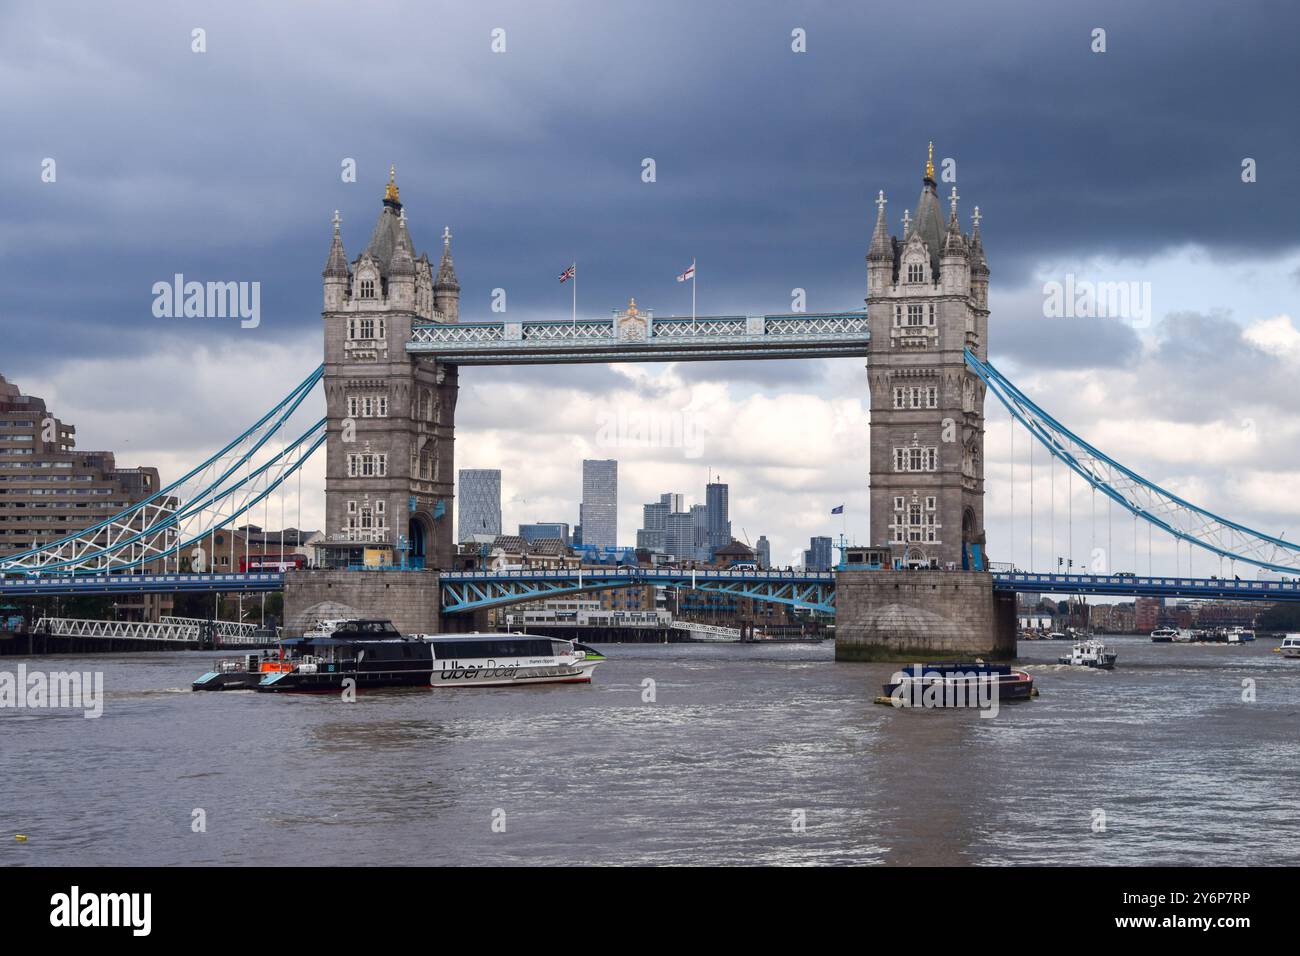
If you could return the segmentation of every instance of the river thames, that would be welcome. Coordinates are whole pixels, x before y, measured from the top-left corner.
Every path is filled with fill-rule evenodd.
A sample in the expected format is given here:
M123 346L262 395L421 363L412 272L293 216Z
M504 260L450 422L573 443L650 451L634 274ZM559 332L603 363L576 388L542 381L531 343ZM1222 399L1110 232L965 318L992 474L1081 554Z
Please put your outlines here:
M190 692L189 685L220 654L200 652L0 659L0 669L103 671L103 717L88 720L75 711L0 710L0 865L357 864L1124 864L1300 864L1300 661L1281 659L1270 640L1239 647L1151 644L1148 638L1118 637L1119 668L1108 672L1056 666L1065 642L1020 642L1020 652L1042 695L985 719L973 711L899 710L873 703L893 665L835 664L831 645L603 645L608 657L590 685L371 692L350 703L331 697Z

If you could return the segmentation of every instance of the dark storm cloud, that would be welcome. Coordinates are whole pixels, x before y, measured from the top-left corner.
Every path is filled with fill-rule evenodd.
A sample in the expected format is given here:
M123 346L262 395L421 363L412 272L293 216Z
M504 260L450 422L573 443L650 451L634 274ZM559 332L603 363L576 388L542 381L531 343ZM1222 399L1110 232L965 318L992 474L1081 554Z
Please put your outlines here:
M435 256L442 225L451 224L466 317L486 316L492 289L507 289L511 314L567 316L571 300L554 276L577 258L580 312L604 316L632 296L659 315L690 312L689 288L672 277L698 257L700 312L785 312L797 287L814 311L861 307L874 191L887 190L891 224L915 201L926 140L957 161L963 220L980 204L995 287L1020 287L1039 256L1078 253L1142 256L1191 241L1240 258L1295 245L1294 204L1286 178L1300 142L1291 116L1300 67L1291 45L1300 16L1285 4L1092 3L1087 13L1028 3L934 4L926 11L875 6L513 4L436 9L419 3L138 6L10 4L0 16L0 116L7 138L0 164L0 247L6 291L0 364L12 378L70 355L132 355L162 327L150 313L151 283L173 276L263 282L263 324L256 337L209 319L185 328L195 343L279 341L315 334L331 210L342 210L348 256L356 256L370 232L388 162L396 162L415 242ZM1133 351L1121 327L1102 326L1086 361ZM1051 327L1011 318L1030 345L1051 349ZM338 174L344 156L359 161L360 182L343 185ZM1240 183L1240 161L1258 160L1259 183ZM190 53L190 30L206 28L208 53ZM1107 53L1089 52L1092 28L1107 29ZM491 28L506 29L507 53L489 52ZM807 29L808 53L790 52L792 28ZM40 182L40 161L58 160L58 183ZM642 158L656 159L657 183L640 181Z

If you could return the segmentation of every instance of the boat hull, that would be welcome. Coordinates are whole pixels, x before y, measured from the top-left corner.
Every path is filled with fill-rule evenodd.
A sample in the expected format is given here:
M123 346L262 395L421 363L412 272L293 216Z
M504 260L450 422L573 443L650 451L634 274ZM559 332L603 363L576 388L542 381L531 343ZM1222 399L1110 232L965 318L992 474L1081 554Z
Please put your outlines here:
M437 661L450 666L406 671L330 671L311 673L294 672L268 676L256 686L257 691L272 693L327 693L343 691L346 681L351 680L356 690L404 687L492 687L550 683L590 683L597 661L581 661L574 664L499 665L494 662L475 662Z
M883 684L884 695L893 699L899 693L904 701L911 701L918 693L923 695L927 687L940 684L945 692L936 696L946 701L952 698L969 700L977 691L996 696L999 702L1010 702L1030 699L1034 695L1033 679L1028 673L1011 669L1006 665L970 664L942 664L908 668L902 681L890 681ZM979 688L979 683L989 681L991 685L988 689Z

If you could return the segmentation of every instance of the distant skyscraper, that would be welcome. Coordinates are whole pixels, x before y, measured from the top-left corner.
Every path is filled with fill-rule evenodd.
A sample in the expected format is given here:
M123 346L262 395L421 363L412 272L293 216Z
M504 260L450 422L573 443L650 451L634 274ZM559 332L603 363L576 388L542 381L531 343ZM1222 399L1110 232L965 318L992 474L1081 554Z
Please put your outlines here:
M710 556L709 546L708 521L709 517L707 505L698 504L691 507L690 512L693 528L693 560L707 560Z
M707 541L708 557L711 558L714 552L726 546L731 540L731 525L729 519L729 488L727 484L719 482L711 482L706 487L707 529Z
M501 471L497 469L461 469L459 473L458 538L460 542L470 541L474 535L486 534L501 535Z
M760 536L757 541L755 548L755 556L760 568L766 569L771 566L770 554L770 544L766 536Z
M668 547L668 527L671 516L683 512L683 495L675 493L666 493L661 495L659 501L643 505L643 527L637 531L637 548L680 556L677 552Z
M583 460L583 489L580 518L583 545L612 548L617 546L617 460Z
M810 538L810 549L804 551L804 569L812 571L827 571L831 569L832 563L832 538L819 536Z

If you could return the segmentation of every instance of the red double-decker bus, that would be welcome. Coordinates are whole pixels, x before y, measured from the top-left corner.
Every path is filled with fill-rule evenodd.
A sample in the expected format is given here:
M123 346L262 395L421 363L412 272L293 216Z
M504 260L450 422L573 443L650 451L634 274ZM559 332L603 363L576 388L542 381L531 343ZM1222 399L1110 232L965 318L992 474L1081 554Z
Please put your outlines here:
M241 573L258 572L281 572L291 569L299 569L305 567L307 558L300 554L264 554L262 555L250 555L246 557L240 556L239 565Z

